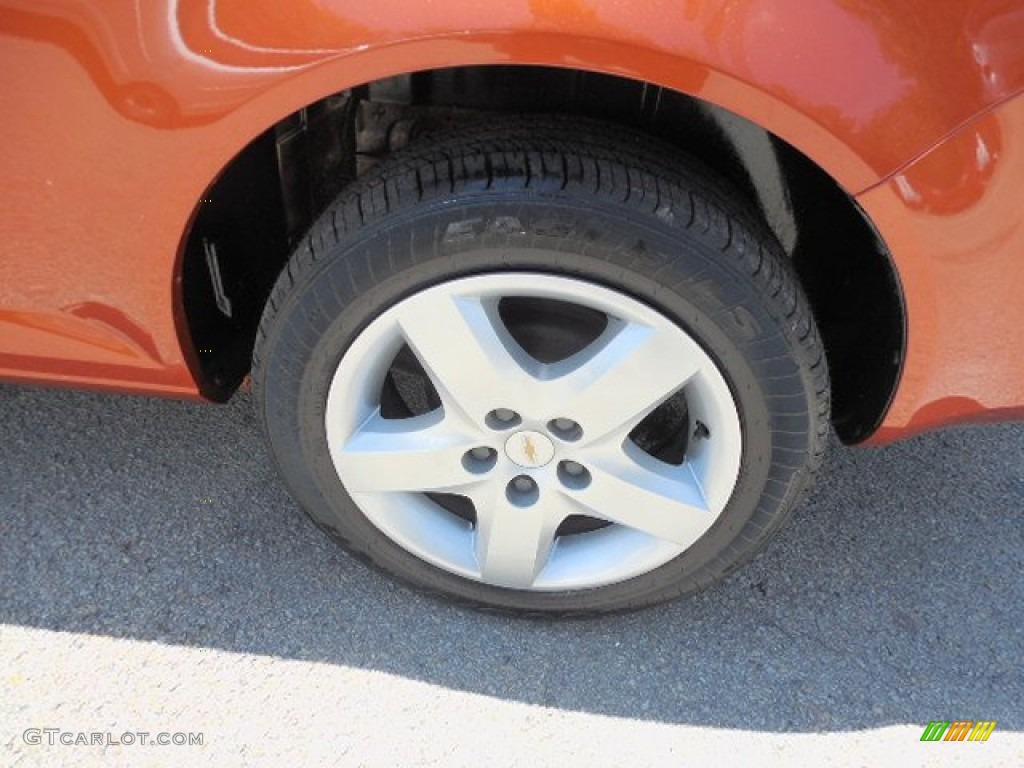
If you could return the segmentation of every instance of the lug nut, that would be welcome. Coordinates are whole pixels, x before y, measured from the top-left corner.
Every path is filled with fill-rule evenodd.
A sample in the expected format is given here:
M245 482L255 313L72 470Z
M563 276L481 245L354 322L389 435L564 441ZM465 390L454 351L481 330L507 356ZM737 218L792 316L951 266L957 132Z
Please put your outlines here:
M534 483L529 477L521 476L513 479L513 485L516 490L522 493L527 493L534 488Z
M507 408L498 408L489 412L485 418L485 422L489 428L499 431L505 431L519 424L522 420L519 414L514 410Z
M592 477L589 471L581 464L570 460L566 460L559 463L557 473L559 479L565 487L571 490L582 490L588 487L592 481Z
M513 506L521 508L526 508L538 502L540 494L537 484L529 476L521 475L509 482L506 488L506 495L508 500Z
M462 465L468 471L474 474L481 475L491 470L496 465L497 459L497 454L495 450L485 446L479 446L469 450L462 456Z
M574 442L578 440L582 437L583 433L581 426L572 419L564 417L560 417L550 420L547 425L550 432L563 441L568 442Z

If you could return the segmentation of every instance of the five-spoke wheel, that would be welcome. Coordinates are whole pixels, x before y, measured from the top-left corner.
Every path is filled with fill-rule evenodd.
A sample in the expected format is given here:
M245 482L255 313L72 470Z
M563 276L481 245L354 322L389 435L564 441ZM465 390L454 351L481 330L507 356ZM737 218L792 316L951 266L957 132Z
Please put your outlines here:
M315 522L352 553L420 588L491 608L567 614L636 608L709 585L752 557L796 506L821 456L828 417L828 382L823 351L810 312L778 246L740 195L684 155L620 129L591 122L538 118L454 131L386 160L344 192L299 246L275 287L261 326L254 367L255 390L271 450L293 493Z
M711 359L690 336L663 316L626 295L584 281L544 274L512 272L451 280L404 299L369 323L340 362L327 399L326 430L335 469L356 504L377 527L405 549L450 572L503 587L545 590L581 589L615 583L654 569L682 553L707 531L723 510L735 485L741 457L740 421L728 386ZM560 359L542 362L523 348L528 342L502 305L510 299L542 316L557 314L551 305L581 308L593 325L575 348L562 349ZM686 449L672 463L656 457L631 435L647 416L670 402L687 416L673 425ZM387 401L402 373L392 369L409 349L422 368L420 387L436 391L438 406L396 416ZM455 509L437 494L457 495L467 502Z

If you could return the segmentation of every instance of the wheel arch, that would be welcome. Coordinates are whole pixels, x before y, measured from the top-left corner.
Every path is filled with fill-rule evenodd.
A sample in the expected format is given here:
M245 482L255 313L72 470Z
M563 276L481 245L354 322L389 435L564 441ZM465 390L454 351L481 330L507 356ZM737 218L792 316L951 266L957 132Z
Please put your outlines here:
M216 400L230 396L247 370L259 314L292 243L287 209L288 185L309 186L310 162L325 156L306 153L303 179L289 179L281 151L281 133L310 124L310 115L332 126L355 120L351 100L365 99L372 91L443 73L503 71L513 80L519 75L542 73L552 81L580 76L624 84L624 89L642 93L637 111L624 119L609 112L598 115L673 139L671 119L654 127L648 90L672 105L677 122L698 113L703 127L679 131L683 139L696 137L702 145L701 159L732 180L761 212L791 257L821 325L833 373L836 429L844 440L855 443L870 436L880 423L897 386L905 342L905 317L898 277L883 241L850 194L878 179L856 153L820 124L773 95L695 62L639 48L636 57L622 55L623 44L589 40L587 68L480 62L480 48L461 40L441 47L435 39L402 44L404 52L371 50L360 56L329 61L293 77L239 109L228 118L243 149L223 158L216 176L197 201L182 238L175 278L180 335L203 394ZM331 154L342 183L356 178L354 146L321 137L310 140L316 151ZM542 36L531 40L532 57L539 61L565 59L563 36ZM244 256L212 268L224 252L210 253L211 234L236 239L232 247ZM425 65L414 72L393 72L393 62L406 56ZM223 306L233 298L244 309L241 323L224 317ZM829 246L829 220L846 235L838 249ZM310 196L303 227L309 223L323 194ZM864 307L876 307L875 317L862 318ZM255 137L252 126L263 126Z

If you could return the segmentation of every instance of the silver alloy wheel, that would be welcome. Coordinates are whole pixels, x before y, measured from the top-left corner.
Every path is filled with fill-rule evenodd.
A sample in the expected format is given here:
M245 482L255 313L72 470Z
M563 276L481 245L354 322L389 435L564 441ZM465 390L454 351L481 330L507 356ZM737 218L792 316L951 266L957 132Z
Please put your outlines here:
M742 451L739 416L728 386L711 358L682 328L635 299L589 282L546 274L507 272L450 280L401 300L370 323L345 352L330 383L325 420L330 454L338 476L356 505L375 526L403 548L442 569L490 585L527 590L553 591L592 588L623 581L660 567L692 546L720 517L737 483ZM527 297L571 303L604 313L608 321L598 338L564 360L543 364L529 355L515 340L499 314L499 301L506 297ZM441 407L406 418L384 418L380 395L391 364L405 344L411 348L440 397ZM630 440L630 432L659 405L681 390L685 396L691 434L684 461L678 466L655 458ZM472 501L476 524L454 514L426 494L456 494ZM579 533L559 533L562 522L580 514L609 524Z

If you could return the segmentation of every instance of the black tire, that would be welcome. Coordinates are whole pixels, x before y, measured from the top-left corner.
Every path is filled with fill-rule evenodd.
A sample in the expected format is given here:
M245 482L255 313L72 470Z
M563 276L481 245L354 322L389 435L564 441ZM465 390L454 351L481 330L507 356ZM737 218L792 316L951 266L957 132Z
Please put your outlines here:
M492 609L537 613L580 614L639 608L711 585L749 560L772 536L803 497L823 454L829 419L829 383L823 349L809 306L780 248L745 199L692 158L643 136L602 123L545 117L523 118L431 136L388 160L349 188L322 216L292 256L274 288L261 323L254 358L254 392L271 451L291 491L315 523L349 551L417 588ZM743 438L742 462L735 491L720 518L692 547L662 566L626 581L584 590L554 592L508 589L473 581L428 564L393 542L363 515L340 482L327 450L324 404L333 373L354 338L386 308L424 288L457 277L513 269L567 275L609 287L646 303L686 330L716 362L738 406ZM510 214L521 227L486 226ZM441 237L461 221L466 237Z

